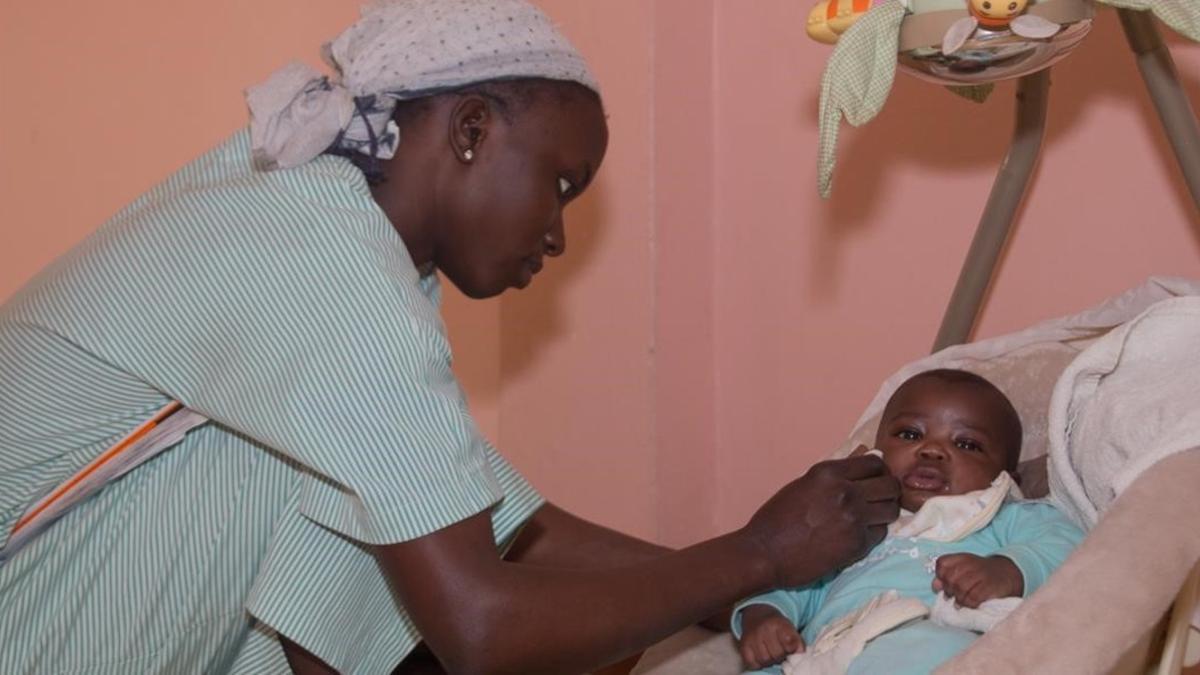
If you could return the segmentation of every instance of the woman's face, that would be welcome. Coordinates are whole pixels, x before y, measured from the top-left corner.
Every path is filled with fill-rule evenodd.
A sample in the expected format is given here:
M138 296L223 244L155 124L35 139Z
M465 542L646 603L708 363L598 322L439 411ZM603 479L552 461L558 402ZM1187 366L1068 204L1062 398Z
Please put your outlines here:
M607 127L601 106L595 98L578 91L568 96L541 96L513 116L511 123L493 112L485 134L476 147L457 188L461 194L444 196L453 206L447 210L447 222L439 223L434 250L434 263L465 294L476 299L495 296L512 287L524 289L543 266L544 258L561 255L566 248L563 209L587 188L601 164L607 147Z

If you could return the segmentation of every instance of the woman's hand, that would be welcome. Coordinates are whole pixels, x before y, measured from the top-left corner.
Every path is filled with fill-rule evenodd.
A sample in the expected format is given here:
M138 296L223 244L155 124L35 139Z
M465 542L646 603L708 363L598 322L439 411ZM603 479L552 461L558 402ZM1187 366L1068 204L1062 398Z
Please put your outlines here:
M803 476L784 487L757 511L742 532L759 544L767 563L774 569L775 587L793 587L807 584L860 558L885 537L887 525L898 517L900 488L896 479L889 474L882 460L874 456L859 456L848 459L823 462L814 466Z
M1024 579L1020 570L1009 558L1002 556L982 557L966 553L943 555L937 558L935 579L932 583L933 590L942 592L962 607L977 608L985 601L998 598L1023 596L1024 590Z
M743 634L739 642L739 652L747 668L754 669L764 668L783 662L790 654L803 652L805 648L804 642L797 630L786 618L770 605L750 605L742 611Z

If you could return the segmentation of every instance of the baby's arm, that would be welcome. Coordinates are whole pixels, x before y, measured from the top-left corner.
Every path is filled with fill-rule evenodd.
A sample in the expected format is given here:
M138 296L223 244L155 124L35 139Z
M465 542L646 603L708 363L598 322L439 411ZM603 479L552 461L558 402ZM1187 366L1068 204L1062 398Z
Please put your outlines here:
M1002 547L986 558L969 554L944 555L938 558L933 588L955 599L958 604L973 608L987 600L1003 597L1027 596L1040 587L1083 539L1084 533L1050 505L1039 503L1012 504L1000 511L992 525Z
M796 626L773 606L764 604L756 604L745 607L741 612L743 631L738 643L739 651L745 665L751 669L758 669L781 663L790 654L803 651L805 646Z
M1058 510L1048 504L1027 502L1013 505L1000 511L995 522L996 532L1003 546L995 553L1011 560L1022 573L1024 583L1023 595L1027 596L1035 592L1064 561L1086 536L1085 532L1072 523Z
M1006 597L1021 597L1024 592L1024 579L1021 571L1012 560L1001 555L985 557L967 553L941 555L937 559L935 576L932 586L934 590L942 592L963 607L976 608L987 600Z
M754 669L763 668L782 662L789 654L804 651L805 645L797 629L805 624L814 614L825 594L823 583L795 589L782 589L750 598L736 605L730 626L739 646L739 651L747 667Z

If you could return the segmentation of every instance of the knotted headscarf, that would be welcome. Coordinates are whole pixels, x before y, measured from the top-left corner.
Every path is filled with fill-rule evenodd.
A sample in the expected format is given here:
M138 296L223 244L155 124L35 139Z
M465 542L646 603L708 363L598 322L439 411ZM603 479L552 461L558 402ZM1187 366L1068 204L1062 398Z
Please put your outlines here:
M396 101L417 98L486 81L522 78L541 78L576 82L599 93L599 87L581 56L543 13L524 0L379 0L363 7L361 19L323 48L324 59L337 73L329 77L302 63L292 63L276 72L264 82L246 91L251 115L250 132L255 165L264 170L299 166L331 148L356 151L382 159L392 158L401 139L393 117Z

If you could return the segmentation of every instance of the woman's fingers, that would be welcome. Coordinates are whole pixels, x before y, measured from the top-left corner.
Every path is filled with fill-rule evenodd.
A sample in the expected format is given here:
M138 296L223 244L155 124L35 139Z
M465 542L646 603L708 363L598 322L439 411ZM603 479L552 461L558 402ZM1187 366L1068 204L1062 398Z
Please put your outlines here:
M881 501L865 504L863 514L865 523L870 527L877 526L885 526L896 520L899 516L900 507L898 501Z
M857 485L863 498L867 502L898 501L901 491L899 482L890 475L885 475L858 481Z
M844 478L848 480L855 481L890 475L886 466L881 458L873 455L862 455L848 458L839 462Z

